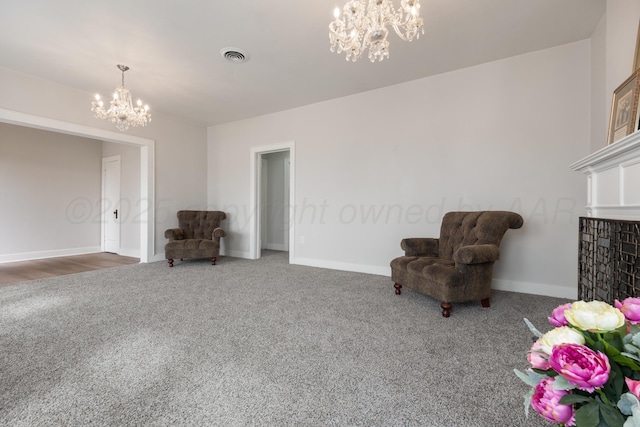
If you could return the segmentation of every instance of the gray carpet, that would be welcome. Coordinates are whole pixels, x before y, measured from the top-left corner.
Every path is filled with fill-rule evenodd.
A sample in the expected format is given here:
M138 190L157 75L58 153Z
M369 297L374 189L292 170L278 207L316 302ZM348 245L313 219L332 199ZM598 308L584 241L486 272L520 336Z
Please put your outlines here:
M124 266L0 287L0 424L15 426L57 425L72 426L82 425L355 426L550 426L535 413L525 420L522 396L528 389L513 373L513 368L524 369L531 338L522 318L527 317L543 331L550 329L546 319L552 309L566 300L495 291L489 310L476 303L454 304L450 319L441 318L439 302L407 290L397 297L388 277L288 265L286 253L268 252L257 261L222 257L214 267L205 260L178 262L171 270L165 262Z

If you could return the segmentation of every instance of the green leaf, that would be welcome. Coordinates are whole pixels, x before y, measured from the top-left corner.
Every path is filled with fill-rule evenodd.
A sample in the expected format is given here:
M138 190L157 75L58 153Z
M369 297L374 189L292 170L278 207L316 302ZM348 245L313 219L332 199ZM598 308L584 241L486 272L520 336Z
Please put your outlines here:
M623 391L624 383L624 374L620 365L610 360L611 372L610 370L608 381L603 385L602 391L605 395L608 400L613 404L619 400L621 395Z
M623 427L640 427L640 418L637 416L628 417Z
M621 352L621 355L634 360L637 362L640 362L640 358L637 356L627 352Z
M544 335L539 331L538 331L532 323L526 318L524 318L524 321L528 327L532 334L538 338L542 337Z
M529 409L531 401L534 391L532 388L528 393L524 395L524 403L525 415L528 419L529 413Z
M620 355L620 350L613 345L612 345L608 342L602 339L599 341L604 347L604 351L607 356L611 356L611 357Z
M609 427L622 427L625 421L624 417L617 408L613 407L604 404L600 404L600 413L602 416L603 420L607 423Z
M598 403L594 401L593 403L586 404L575 411L575 417L576 425L582 427L597 427L599 423L599 410L600 408Z
M640 403L637 397L629 392L624 394L623 394L617 404L617 405L621 412L625 415L632 415L632 408L637 407Z
M573 393L572 394L568 394L562 397L559 401L559 403L567 405L578 404L576 403L597 402L592 398L581 395Z
M542 379L546 378L546 375L541 375L530 370L528 370L524 373L514 368L514 373L526 384L533 387L537 385Z
M618 353L620 354L614 356L610 356L610 359L616 362L621 365L626 366L634 370L640 371L640 365L639 365L632 360L625 356L624 357L624 353Z
M577 331L581 332L584 337L585 337L586 343L592 346L597 342L597 338L595 334L587 331L584 331L574 327Z
M541 375L545 377L553 377L551 378L558 376L559 374L555 371L553 369L543 370L536 368L532 368L531 370L536 373Z
M623 336L620 332L616 331L616 332L608 334L607 333L607 337L606 342L613 347L615 347L618 352L622 351L624 349Z
M553 389L556 390L571 390L576 388L576 386L568 382L566 378L562 375L558 375L553 383Z

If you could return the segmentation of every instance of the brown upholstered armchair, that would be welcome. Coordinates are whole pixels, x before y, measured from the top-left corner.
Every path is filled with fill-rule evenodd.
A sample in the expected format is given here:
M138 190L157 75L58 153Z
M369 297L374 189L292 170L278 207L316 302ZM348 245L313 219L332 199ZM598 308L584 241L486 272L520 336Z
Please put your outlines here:
M395 293L399 295L403 286L441 301L442 315L449 318L452 303L480 300L483 307L490 307L491 288L493 265L499 258L499 245L507 229L519 229L523 224L523 219L518 213L503 211L479 211L475 212L448 212L443 219L439 238L410 238L401 240L401 246L406 254L391 261L392 279L395 283Z
M215 265L220 248L220 238L226 236L225 231L220 227L222 220L226 219L226 213L219 211L204 211L182 210L177 213L179 227L166 230L165 237L169 240L165 247L165 256L168 261L170 267L173 267L174 259L195 258L211 258L212 265Z

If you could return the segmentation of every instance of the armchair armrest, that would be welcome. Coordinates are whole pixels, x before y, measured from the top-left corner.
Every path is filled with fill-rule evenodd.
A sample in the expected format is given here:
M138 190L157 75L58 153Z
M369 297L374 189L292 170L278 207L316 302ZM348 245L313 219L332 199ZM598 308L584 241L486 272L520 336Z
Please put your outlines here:
M226 236L226 232L221 228L215 228L213 232L212 236L214 239L217 238L225 237Z
M401 247L405 252L405 256L422 256L437 257L439 250L439 239L435 238L406 238L401 241Z
M483 244L481 245L474 245L462 246L454 253L453 258L456 264L478 264L482 263L493 262L499 259L499 249L497 245L491 244Z
M169 239L170 241L173 240L182 240L184 237L184 233L182 229L180 228L175 228L171 229L167 229L165 232L165 238Z

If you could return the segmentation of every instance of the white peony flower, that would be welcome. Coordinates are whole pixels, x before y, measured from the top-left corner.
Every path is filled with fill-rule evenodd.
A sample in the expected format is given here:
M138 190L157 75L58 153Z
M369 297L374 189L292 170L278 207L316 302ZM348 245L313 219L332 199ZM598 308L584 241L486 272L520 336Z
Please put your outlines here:
M570 309L565 310L564 314L567 321L572 325L580 329L593 332L600 331L612 331L619 328L625 324L625 318L622 312L618 309L602 301L592 301L588 302L582 301L577 301L572 304Z
M553 346L564 343L571 343L583 345L585 344L585 338L580 332L567 326L559 327L552 330L543 335L540 339L540 350L545 353L551 356Z

